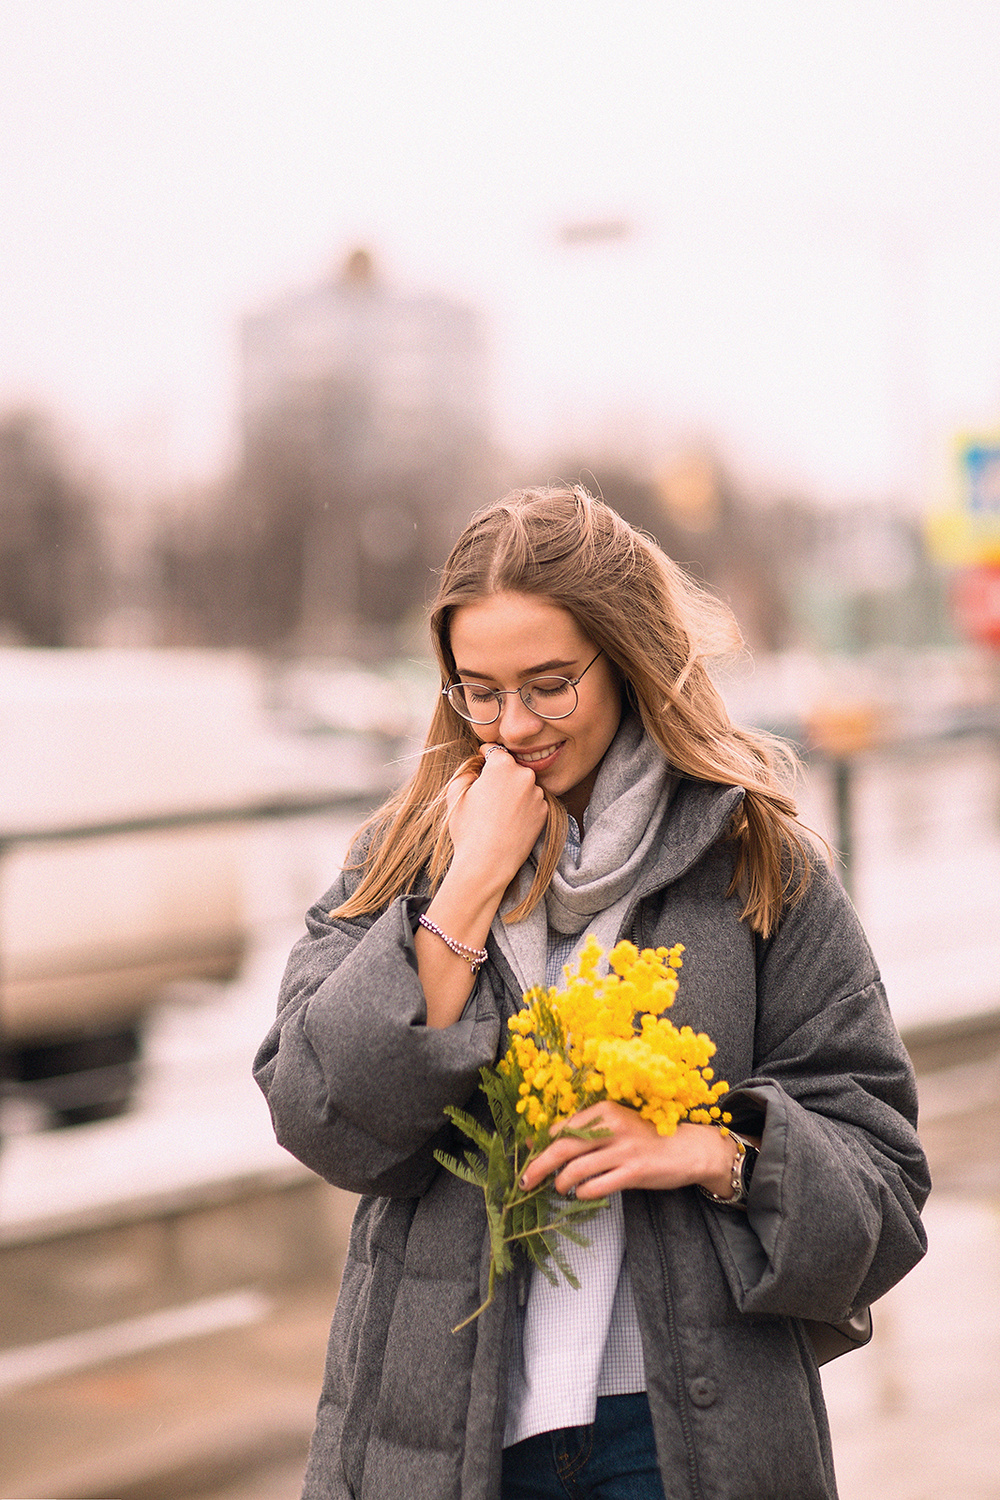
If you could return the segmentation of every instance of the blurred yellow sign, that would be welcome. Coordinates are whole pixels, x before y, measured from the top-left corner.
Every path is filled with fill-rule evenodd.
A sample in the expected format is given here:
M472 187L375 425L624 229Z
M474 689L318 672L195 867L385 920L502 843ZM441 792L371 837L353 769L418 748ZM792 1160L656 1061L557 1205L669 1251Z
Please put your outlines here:
M951 505L930 513L926 520L926 539L932 555L945 565L961 567L1000 562L1000 432L961 435L955 443L952 468L953 482L953 500Z
M890 712L884 704L865 701L847 703L824 702L815 704L806 715L805 726L807 744L834 756L849 755L872 747L887 739L890 727Z
M704 532L713 530L718 523L721 509L720 487L716 465L705 455L693 450L680 453L662 467L656 478L656 491L659 499L671 517L689 531Z

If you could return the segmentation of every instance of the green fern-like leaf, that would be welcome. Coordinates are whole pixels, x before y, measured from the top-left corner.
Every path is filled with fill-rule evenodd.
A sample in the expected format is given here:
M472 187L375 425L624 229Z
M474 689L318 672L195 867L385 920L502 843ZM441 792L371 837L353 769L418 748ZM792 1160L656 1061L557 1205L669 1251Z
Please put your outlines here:
M522 1240L527 1232L526 1225L526 1216L527 1204L523 1199L515 1197L507 1209L508 1231L510 1240Z
M568 1222L563 1222L553 1226L556 1232L576 1244L582 1246L589 1246L590 1238ZM584 1217L594 1217L589 1214Z
M452 1155L440 1150L435 1150L434 1155L436 1161L447 1170L458 1178L482 1189L485 1188L485 1174L480 1163L473 1161L462 1162Z
M559 1277L550 1263L550 1253L543 1243L539 1246L537 1254L533 1257L536 1267L555 1288L559 1285Z
M486 1163L481 1153L471 1148L467 1148L463 1153L463 1159L468 1166L479 1174L477 1180L481 1180L481 1184L485 1189L486 1177Z
M557 1215L544 1224L546 1233L564 1237L574 1243L586 1247L591 1243L589 1236L580 1230L579 1225L593 1218L603 1208L607 1205L608 1199L601 1199L585 1204L570 1203Z
M473 1116L468 1112L456 1106L445 1106L445 1113L461 1131L483 1151L484 1155L488 1155L493 1137L491 1133Z
M555 1237L547 1234L543 1237L551 1259L567 1281L574 1289L579 1290L579 1282L559 1248Z
M500 1203L504 1202L514 1186L512 1167L500 1135L494 1135L491 1142L488 1158L487 1181L486 1192L493 1201Z
M502 1208L492 1202L487 1195L486 1205L491 1247L491 1255L497 1276L505 1274L513 1267L513 1259L510 1245L507 1239L505 1227L506 1216Z
M482 1088L487 1101L496 1131L508 1142L516 1126L518 1119L510 1097L507 1081L497 1074L484 1070Z

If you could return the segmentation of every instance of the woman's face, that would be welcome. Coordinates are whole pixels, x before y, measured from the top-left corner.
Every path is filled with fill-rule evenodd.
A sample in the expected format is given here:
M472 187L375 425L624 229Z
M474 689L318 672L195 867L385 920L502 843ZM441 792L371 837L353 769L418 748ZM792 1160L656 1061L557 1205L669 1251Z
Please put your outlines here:
M493 724L471 726L481 742L502 744L520 764L531 767L540 786L560 798L579 823L588 802L601 761L618 728L622 713L621 696L611 664L565 608L533 595L502 593L456 609L451 619L450 642L458 677L500 689L517 689L533 678L553 674L576 680L596 655L577 687L578 705L569 717L551 721L528 709L515 691L504 697L500 718Z

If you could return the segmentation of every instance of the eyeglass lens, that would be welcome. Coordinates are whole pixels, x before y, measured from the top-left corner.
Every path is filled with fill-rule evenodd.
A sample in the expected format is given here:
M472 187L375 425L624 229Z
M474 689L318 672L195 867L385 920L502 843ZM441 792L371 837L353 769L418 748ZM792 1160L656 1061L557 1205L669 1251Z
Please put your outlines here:
M578 700L575 686L570 680L560 677L545 677L532 680L522 685L518 693L527 708L542 718L568 717L574 710ZM479 684L459 683L448 687L447 695L452 707L462 716L474 723L485 724L496 722L502 713L503 697L499 692Z

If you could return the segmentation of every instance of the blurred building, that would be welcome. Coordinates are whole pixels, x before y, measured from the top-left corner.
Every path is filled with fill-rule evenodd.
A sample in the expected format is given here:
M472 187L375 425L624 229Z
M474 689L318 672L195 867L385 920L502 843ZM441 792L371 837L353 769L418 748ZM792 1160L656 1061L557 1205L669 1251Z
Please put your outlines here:
M387 283L366 250L355 250L331 280L290 294L244 318L241 331L243 461L240 485L248 518L283 554L300 549L300 557L284 560L299 577L299 607L293 643L305 652L386 647L390 636L425 602L431 575L471 511L488 498L490 454L486 334L482 318L473 308L439 295L407 293Z

